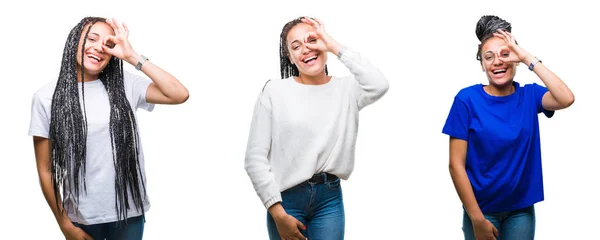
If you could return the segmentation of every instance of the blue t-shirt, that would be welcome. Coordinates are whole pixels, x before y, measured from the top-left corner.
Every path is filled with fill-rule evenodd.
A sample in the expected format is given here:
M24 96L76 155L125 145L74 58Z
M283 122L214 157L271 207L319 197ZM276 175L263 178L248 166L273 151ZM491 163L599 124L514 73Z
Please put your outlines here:
M487 94L483 89L484 85L478 84L463 89L456 95L442 132L452 137L468 141L466 160L466 171L472 185L475 196L480 208L483 213L510 211L530 206L544 199L542 175L540 140L538 114L542 112L549 118L555 113L542 108L542 97L548 90L544 87L534 83L525 85L521 87L518 82L512 82L516 90L511 95L498 97Z

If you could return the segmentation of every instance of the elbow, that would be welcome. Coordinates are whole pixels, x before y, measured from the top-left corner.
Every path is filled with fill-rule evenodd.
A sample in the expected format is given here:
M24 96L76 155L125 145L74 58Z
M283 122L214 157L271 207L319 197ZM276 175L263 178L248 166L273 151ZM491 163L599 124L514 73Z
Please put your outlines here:
M390 85L389 81L384 76L383 80L384 80L381 85L381 91L382 95L386 93L389 89Z
M461 171L465 171L465 166L461 164L455 163L451 161L449 165L449 171L451 176L453 176L457 173Z
M564 108L570 107L574 102L575 100L575 98L573 94L570 94L569 97L564 100L563 103L562 102Z
M187 89L185 89L182 93L177 96L177 98L173 99L175 104L181 104L186 102L189 98L189 93Z

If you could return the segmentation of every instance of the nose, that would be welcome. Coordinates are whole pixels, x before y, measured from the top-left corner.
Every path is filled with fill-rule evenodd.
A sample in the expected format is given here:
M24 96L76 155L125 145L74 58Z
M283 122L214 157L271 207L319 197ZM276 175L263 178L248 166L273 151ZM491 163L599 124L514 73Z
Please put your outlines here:
M494 58L493 65L498 66L498 65L502 65L504 63L498 56L494 56Z
M304 45L301 50L301 53L304 54L308 54L311 50L305 45Z
M92 47L94 50L100 53L103 53L102 46L101 48L101 43L94 43L94 45Z

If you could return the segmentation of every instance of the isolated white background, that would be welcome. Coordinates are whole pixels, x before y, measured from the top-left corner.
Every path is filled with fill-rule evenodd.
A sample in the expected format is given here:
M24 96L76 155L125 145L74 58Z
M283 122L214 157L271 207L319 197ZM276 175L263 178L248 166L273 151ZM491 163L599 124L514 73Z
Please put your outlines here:
M407 2L385 1L204 1L196 3L170 0L157 2L141 1L4 1L0 6L1 86L0 190L0 239L63 239L39 187L31 136L27 136L32 95L37 89L58 76L64 45L69 31L85 16L117 17L128 24L133 48L181 80L189 89L191 96L185 104L176 106L157 106L153 112L138 111L145 152L149 191L152 207L147 216L145 239L266 239L266 213L243 168L244 156L254 102L266 79L279 77L278 41L281 28L287 21L302 15L316 16L324 22L329 33L340 42L358 51L383 71L392 86L385 97L362 111L354 174L343 184L346 212L346 239L461 239L462 209L448 173L448 137L440 133L454 96L463 87L487 81L475 57L478 41L475 35L475 24L483 14L497 14L513 24L513 32L522 47L538 57L567 83L577 98L572 108L558 112L552 119L540 118L546 200L536 205L537 220L536 239L589 239L597 237L599 208L598 119L598 68L600 19L592 6L571 1L554 4L543 1L415 1ZM515 79L521 83L542 82L522 64ZM330 57L329 68L332 75L350 74L336 58Z

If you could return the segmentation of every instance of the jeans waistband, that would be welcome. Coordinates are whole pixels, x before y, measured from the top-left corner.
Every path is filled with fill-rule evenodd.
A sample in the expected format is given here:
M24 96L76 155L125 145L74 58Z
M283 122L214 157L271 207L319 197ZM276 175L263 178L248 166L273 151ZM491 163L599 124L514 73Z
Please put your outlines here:
M313 184L320 184L324 183L328 181L333 181L338 179L338 177L332 174L328 173L317 173L319 174L315 174L306 182Z

